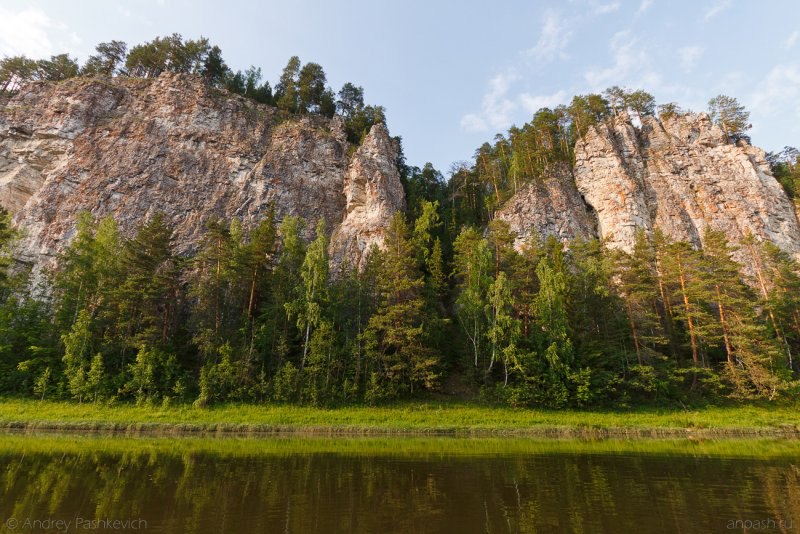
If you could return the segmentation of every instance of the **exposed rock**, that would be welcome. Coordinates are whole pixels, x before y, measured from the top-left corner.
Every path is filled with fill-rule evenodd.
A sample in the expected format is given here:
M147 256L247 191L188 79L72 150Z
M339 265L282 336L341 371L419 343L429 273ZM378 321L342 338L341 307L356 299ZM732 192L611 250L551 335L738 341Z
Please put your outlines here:
M632 251L637 228L650 232L658 228L670 239L688 241L701 246L705 228L723 231L734 244L750 232L759 240L769 240L796 257L800 257L800 226L793 206L780 185L770 173L763 151L742 142L730 144L720 129L712 124L705 114L686 114L662 120L644 116L642 127L636 127L625 113L608 123L591 128L575 146L574 184L597 220L596 236L605 239L609 247ZM587 208L575 203L568 177L556 176L519 193L498 214L512 222L512 226L523 238L533 234L545 235L552 234L566 240L587 230ZM558 184L556 195L550 183ZM746 264L744 256L738 258Z
M404 207L404 196L395 164L396 148L384 126L376 126L354 154L347 140L340 121L313 116L279 123L275 109L206 86L199 78L166 74L154 80L127 79L75 79L57 84L36 83L25 87L0 113L0 203L15 214L15 221L26 230L20 252L21 260L39 264L50 262L72 239L77 212L85 210L99 217L112 213L126 235L158 211L174 226L177 251L190 253L199 241L205 221L213 217L240 217L246 226L259 222L273 205L279 219L292 214L306 219L305 235L310 238L320 217L324 216L333 235L332 253L337 260L359 265L369 244L380 244L393 212Z
M342 265L348 261L357 261L357 266L362 267L368 251L374 245L380 246L383 242L385 232L388 227L387 223L398 210L405 210L404 193L396 163L398 149L383 125L376 125L364 140L352 159L345 178L346 216L333 235L331 245L331 254L334 265Z
M553 236L564 242L579 238L587 239L595 236L597 231L595 218L577 190L569 168L562 167L545 180L532 182L514 196L497 212L496 217L509 223L510 229L516 233L515 247L519 249L525 243L533 239L544 240L549 236Z

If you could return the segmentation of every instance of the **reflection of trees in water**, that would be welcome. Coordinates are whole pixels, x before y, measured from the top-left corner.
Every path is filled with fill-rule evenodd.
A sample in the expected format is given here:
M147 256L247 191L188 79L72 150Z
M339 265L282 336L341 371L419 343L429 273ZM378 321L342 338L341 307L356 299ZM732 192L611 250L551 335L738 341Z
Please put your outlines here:
M540 455L507 457L463 456L419 458L325 454L287 456L277 455L229 457L205 453L165 454L139 451L122 453L0 455L2 494L0 509L4 517L105 518L142 518L148 521L149 531L190 532L429 532L433 531L544 532L670 532L723 531L728 520L769 518L800 521L795 515L800 508L800 470L787 460L753 460L632 455Z

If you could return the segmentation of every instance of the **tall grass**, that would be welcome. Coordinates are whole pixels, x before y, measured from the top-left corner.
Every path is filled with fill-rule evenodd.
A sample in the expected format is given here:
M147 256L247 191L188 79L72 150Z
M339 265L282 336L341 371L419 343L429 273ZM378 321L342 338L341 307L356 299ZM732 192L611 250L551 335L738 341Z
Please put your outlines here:
M198 432L240 431L249 432L301 431L323 433L435 433L576 435L597 433L660 435L702 433L800 433L800 411L796 405L751 405L695 408L690 410L659 408L639 408L628 410L568 410L514 409L463 403L429 402L410 402L378 407L354 406L334 408L322 408L282 405L248 405L226 404L202 409L188 405L160 406L112 405L8 399L0 401L0 428L147 430Z

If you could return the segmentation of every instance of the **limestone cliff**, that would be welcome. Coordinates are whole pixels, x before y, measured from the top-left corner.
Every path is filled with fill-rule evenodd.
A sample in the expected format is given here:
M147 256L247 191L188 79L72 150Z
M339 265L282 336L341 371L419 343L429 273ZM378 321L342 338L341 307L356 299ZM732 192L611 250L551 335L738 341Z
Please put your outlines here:
M511 198L497 214L497 218L506 221L517 236L515 245L518 249L525 243L533 239L544 240L551 235L565 242L578 238L589 239L597 234L596 221L590 207L586 205L576 187L569 168L565 165L555 169L549 177L543 180L532 182Z
M166 74L154 80L116 78L112 80L76 79L57 84L33 84L20 91L0 113L0 202L26 231L19 252L21 260L39 264L47 263L72 240L77 212L86 210L99 217L112 213L126 234L155 213L162 212L175 227L175 242L179 252L192 252L202 234L204 222L213 217L240 218L246 226L259 221L273 205L279 218L294 214L306 219L306 237L312 237L317 220L324 216L333 235L331 254L339 261L359 265L365 250L373 243L380 245L393 212L404 209L404 197L395 163L397 148L384 126L375 126L356 151L347 141L340 121L313 116L280 122L275 109L206 86L199 78Z
M689 241L701 247L705 229L722 230L733 243L750 233L760 240L769 240L793 255L800 256L800 227L792 204L770 172L762 150L741 142L735 145L728 142L720 129L712 124L705 114L686 114L660 120L654 117L644 117L641 126L636 126L625 113L608 123L591 128L575 146L575 166L571 173L560 173L517 194L497 215L510 222L512 229L524 236L553 234L564 240L587 233L587 210L597 226L592 235L605 239L610 247L631 251L636 230L641 228L648 232L658 228L672 239ZM575 186L584 202L577 203L577 195L570 193Z

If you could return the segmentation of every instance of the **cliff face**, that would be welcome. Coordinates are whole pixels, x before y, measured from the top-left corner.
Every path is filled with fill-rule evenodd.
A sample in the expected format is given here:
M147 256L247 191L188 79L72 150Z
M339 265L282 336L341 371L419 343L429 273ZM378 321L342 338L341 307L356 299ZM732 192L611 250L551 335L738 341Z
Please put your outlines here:
M557 190L571 191L574 185L582 198L582 205L559 203L537 191L553 189L546 184L535 184L516 196L505 206L500 215L510 221L512 229L523 235L555 235L567 241L575 233L554 231L554 228L586 228L587 209L596 224L595 237L606 239L609 247L632 251L636 230L641 228L648 232L658 228L671 239L689 241L701 247L705 228L723 231L734 244L750 232L759 240L769 240L791 254L800 257L800 227L792 204L770 172L762 150L743 143L734 145L727 142L722 131L711 123L705 114L688 114L661 120L646 116L640 127L635 127L628 115L617 116L611 124L594 127L575 146L576 159L574 171L550 178L558 181ZM538 205L543 204L529 214L514 216L516 204ZM526 196L536 198L533 202L525 201Z
M318 218L324 217L332 234L331 255L358 266L371 243L380 244L393 212L404 208L404 197L395 163L397 149L384 126L375 126L360 147L353 153L338 119L311 117L278 123L273 108L206 87L199 79L166 74L157 79L70 80L59 84L33 84L16 95L0 113L0 203L14 214L15 221L25 229L19 259L40 265L52 260L72 239L77 212L86 210L99 217L112 213L126 234L157 212L162 212L175 228L175 243L179 252L191 252L199 241L205 221L213 217L240 218L246 226L257 223L273 205L279 219L294 214L306 219L306 237L312 237Z
M579 193L568 167L562 166L554 171L551 176L544 180L531 183L512 197L495 216L500 219L508 222L510 227L516 234L515 248L521 248L524 243L537 239L544 241L548 236L553 236L564 242L579 238L587 239L597 235L597 223L594 215Z

